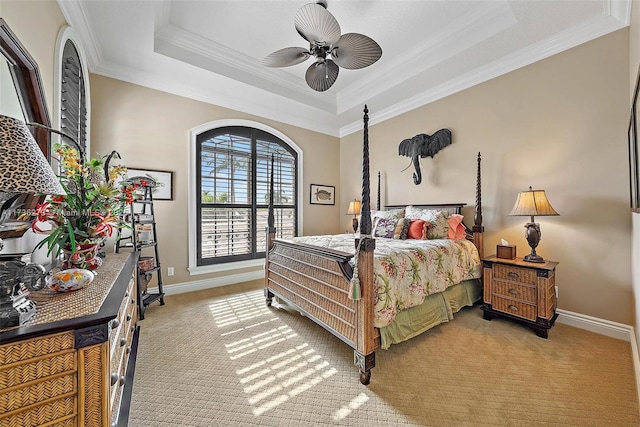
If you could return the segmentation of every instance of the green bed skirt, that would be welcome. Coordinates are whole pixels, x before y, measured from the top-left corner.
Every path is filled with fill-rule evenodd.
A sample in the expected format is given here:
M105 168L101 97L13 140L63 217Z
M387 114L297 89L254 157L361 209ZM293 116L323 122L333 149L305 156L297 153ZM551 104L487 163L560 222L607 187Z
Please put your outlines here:
M393 322L380 330L381 338L381 345L382 349L388 349L391 344L396 344L409 339L433 327L453 319L453 315L463 307L472 305L481 298L482 285L479 279L471 279L450 287L443 292L428 296L422 304L399 312Z

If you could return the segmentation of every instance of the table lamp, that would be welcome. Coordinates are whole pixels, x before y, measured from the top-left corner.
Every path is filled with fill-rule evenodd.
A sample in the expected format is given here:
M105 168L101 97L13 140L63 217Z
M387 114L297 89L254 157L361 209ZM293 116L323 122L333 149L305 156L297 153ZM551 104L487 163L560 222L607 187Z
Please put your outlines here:
M515 205L509 215L512 216L530 216L532 220L524 226L526 229L525 236L531 249L531 253L524 257L524 261L538 263L545 263L544 259L535 252L541 238L540 225L534 222L534 216L557 216L559 215L550 204L547 198L544 190L532 190L531 185L528 191L519 192Z
M348 209L347 215L354 215L352 222L354 233L357 231L358 227L358 220L357 215L359 215L361 211L361 203L359 200L355 200L350 202Z
M66 194L56 176L25 123L12 117L0 115L0 218L4 217L3 211L8 210L19 195L24 193L39 194ZM43 267L37 264L25 263L18 254L0 256L0 329L20 325L33 316L36 312L35 303L27 298L29 290L37 290L43 288L46 274ZM3 246L0 238L0 252Z

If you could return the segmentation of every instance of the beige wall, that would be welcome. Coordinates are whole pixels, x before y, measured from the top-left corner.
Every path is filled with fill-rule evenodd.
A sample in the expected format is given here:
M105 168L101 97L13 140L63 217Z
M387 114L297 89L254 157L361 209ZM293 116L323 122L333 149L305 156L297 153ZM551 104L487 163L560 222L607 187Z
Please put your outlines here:
M516 245L520 257L530 252L522 228L529 218L508 216L519 191L532 187L545 190L551 203L561 217L536 217L541 226L542 239L537 251L541 256L560 262L557 272L560 308L631 325L633 317L633 304L631 280L631 219L628 212L627 135L629 76L629 29L624 29L370 127L372 178L380 170L386 178L384 193L388 204L448 202L474 203L476 154L482 152L482 180L486 254L495 253L495 245L503 238ZM432 133L440 128L450 128L453 134L453 143L432 158L423 159L423 183L417 186L412 183L411 169L400 173L410 163L408 158L398 156L398 142L420 133ZM353 166L361 161L361 132L341 139L341 165L342 211L346 210L348 199L357 193L360 183L359 168ZM467 209L467 223L472 224L472 209Z
M260 122L278 130L293 140L303 151L303 192L299 196L303 202L303 233L308 235L334 233L339 230L339 221L343 219L339 206L309 205L309 187L311 183L339 186L339 140L333 137L243 113L100 76L92 73L90 77L92 103L91 132L92 152L104 154L116 149L121 154L123 163L131 167L174 171L174 200L155 202L159 248L165 274L163 280L165 284L180 283L214 276L201 275L189 277L187 270L188 262L188 250L187 229L189 129L214 120L227 119L246 119ZM166 267L175 267L175 277L166 277Z
M53 94L55 57L55 44L58 33L66 23L64 17L55 1L14 1L0 0L0 15L11 29L32 57L39 67L42 82L48 103L50 119L54 118L51 110L54 98Z

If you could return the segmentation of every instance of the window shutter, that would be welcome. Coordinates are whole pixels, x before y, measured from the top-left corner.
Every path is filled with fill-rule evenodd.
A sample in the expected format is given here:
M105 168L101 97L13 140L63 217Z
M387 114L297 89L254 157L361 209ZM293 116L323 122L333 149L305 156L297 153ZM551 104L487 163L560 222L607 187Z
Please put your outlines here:
M64 48L61 73L62 77L61 88L61 131L75 139L86 153L87 137L86 133L87 123L86 90L80 59L77 51L73 43L68 39Z

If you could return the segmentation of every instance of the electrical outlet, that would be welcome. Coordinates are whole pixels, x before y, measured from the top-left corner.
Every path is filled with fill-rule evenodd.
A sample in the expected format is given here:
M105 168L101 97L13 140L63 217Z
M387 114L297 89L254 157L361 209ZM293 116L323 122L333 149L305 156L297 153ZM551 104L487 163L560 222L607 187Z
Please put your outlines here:
M168 267L167 272L168 276L173 276L174 274L174 267Z

